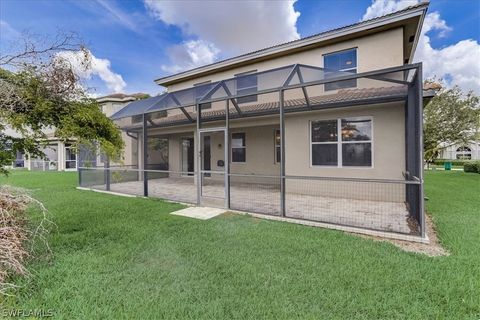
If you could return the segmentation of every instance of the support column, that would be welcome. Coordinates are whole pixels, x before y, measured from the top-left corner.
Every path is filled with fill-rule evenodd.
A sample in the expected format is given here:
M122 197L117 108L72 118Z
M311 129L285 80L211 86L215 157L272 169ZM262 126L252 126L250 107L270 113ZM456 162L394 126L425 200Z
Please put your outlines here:
M200 173L201 163L201 152L200 154L201 148L200 134L201 122L200 124L201 118L201 110L200 105L198 102L196 105L196 116L197 114L196 128L197 128L195 137L194 138L194 142L196 138L197 144L196 166L195 170L197 178L197 206L200 206L201 198L201 184L202 178Z
M31 165L31 159L30 154L26 153L25 152L26 159L23 161L27 161L23 163L25 163L25 166L29 172L30 171L32 170Z
M285 180L285 134L284 111L284 91L280 89L279 94L279 99L280 121L280 146L281 152L280 173L281 191L281 195L280 212L282 217L286 216L285 199L285 185L286 187Z
M66 156L65 143L61 141L58 141L57 144L57 171L65 171L66 167Z
M419 194L420 223L421 231L421 236L425 237L426 233L425 220L424 195L424 182L423 178L424 162L423 132L423 71L421 63L417 69L415 82L416 96L416 116L418 132L417 138L418 148L418 178L420 179Z
M230 210L230 143L229 120L229 101L227 98L226 103L226 112L225 135L225 141L224 145L225 149L225 186L226 208Z
M104 167L104 179L105 181L106 191L110 191L110 164L109 157L107 156L105 156Z
M143 146L143 195L148 198L148 174L147 170L148 160L148 151L147 130L147 115L143 113L143 140L142 138Z
M419 178L419 184L406 184L406 199L409 206L410 215L416 219L420 226L421 236L425 238L425 220L424 201L423 178L423 168L424 164L423 153L423 88L422 69L420 65L416 70L414 78L408 86L408 91L407 104L405 110L405 129L406 133L405 137L406 141L406 170L409 174L408 179L412 179L413 176Z

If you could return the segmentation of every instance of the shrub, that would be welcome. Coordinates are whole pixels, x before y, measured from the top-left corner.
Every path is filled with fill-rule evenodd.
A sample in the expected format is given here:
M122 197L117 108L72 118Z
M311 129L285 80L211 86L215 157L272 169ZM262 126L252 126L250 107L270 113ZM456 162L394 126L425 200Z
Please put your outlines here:
M453 166L462 166L467 163L471 163L475 161L470 160L466 160L450 159L437 159L433 161L433 164L443 166L445 162L451 162Z
M480 173L480 161L469 161L471 162L466 162L464 165L464 172L479 173Z

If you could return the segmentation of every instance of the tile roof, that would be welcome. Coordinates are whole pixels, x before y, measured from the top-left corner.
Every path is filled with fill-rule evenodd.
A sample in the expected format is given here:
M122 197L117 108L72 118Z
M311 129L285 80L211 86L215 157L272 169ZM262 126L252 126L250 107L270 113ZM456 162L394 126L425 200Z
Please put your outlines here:
M405 86L393 86L389 87L382 87L358 89L342 89L332 94L310 97L310 106L317 106L321 109L321 106L336 103L346 103L353 102L357 103L363 100L368 101L377 98L389 97L401 99L407 95L407 90ZM279 111L279 101L270 101L272 102L260 103L251 105L239 106L243 116L249 116L269 114L273 114ZM169 126L190 123L184 114L178 114L157 119L151 120L155 125L162 126ZM290 99L284 101L285 111L288 112L303 111L308 107L304 98L299 99ZM202 112L202 120L211 121L225 116L225 110L210 110ZM233 118L237 118L241 117L232 106L228 115ZM192 119L196 119L196 112L188 112ZM139 125L125 129L140 129Z
M119 93L114 93L112 94L111 94L99 97L96 99L120 99L131 98L135 99L142 98L146 96L148 96L148 94L144 93L135 93L131 94Z

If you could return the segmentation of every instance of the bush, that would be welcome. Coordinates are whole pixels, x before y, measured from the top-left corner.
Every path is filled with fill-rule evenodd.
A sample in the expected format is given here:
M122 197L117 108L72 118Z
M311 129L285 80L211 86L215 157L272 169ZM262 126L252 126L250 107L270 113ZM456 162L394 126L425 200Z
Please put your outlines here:
M433 161L433 164L443 166L445 162L451 162L453 166L463 166L464 164L474 162L471 160L467 160L449 159L437 159Z
M464 172L479 173L480 173L480 161L469 161L471 162L466 162L464 165Z

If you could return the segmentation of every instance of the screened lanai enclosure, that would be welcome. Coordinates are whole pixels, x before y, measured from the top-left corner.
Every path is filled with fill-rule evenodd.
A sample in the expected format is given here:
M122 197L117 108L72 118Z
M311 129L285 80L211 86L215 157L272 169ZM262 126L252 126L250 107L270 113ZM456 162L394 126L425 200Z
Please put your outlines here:
M133 102L111 117L121 129L126 144L123 159L114 163L106 158L84 154L80 160L79 183L83 187L142 196L155 197L202 206L212 206L241 211L371 230L420 236L425 236L422 175L422 80L421 63L362 73L335 71L308 65L296 64L270 70L241 74L229 79L189 86L150 98Z

